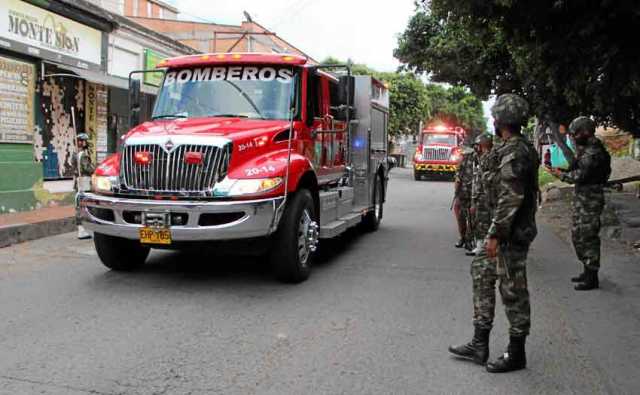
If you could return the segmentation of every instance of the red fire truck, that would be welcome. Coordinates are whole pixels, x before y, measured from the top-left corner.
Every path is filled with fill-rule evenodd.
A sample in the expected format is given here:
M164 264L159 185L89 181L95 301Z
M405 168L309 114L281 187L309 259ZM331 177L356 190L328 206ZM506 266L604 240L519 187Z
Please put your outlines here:
M459 127L451 127L441 124L429 126L423 130L419 138L419 142L414 157L414 177L416 181L420 180L424 177L435 176L440 176L453 177L462 158L460 148L464 138L465 133L463 129Z
M292 55L225 53L179 57L166 60L159 65L165 72L151 120L134 126L123 138L120 150L100 164L92 179L92 192L79 194L79 206L85 227L93 231L96 251L103 264L114 270L131 270L143 264L152 248L180 249L196 246L232 247L237 253L250 251L268 256L279 279L286 282L301 282L308 278L319 239L332 238L359 224L376 231L382 218L388 177L387 145L388 93L383 84L368 76L352 76L347 66L309 64L306 58ZM138 111L140 83L130 77L130 102L134 119Z

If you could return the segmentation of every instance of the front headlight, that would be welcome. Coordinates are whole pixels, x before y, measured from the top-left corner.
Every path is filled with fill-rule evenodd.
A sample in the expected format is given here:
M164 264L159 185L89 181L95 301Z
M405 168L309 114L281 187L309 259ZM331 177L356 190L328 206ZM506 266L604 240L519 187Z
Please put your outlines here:
M92 189L94 192L105 193L113 193L114 189L118 184L118 176L98 176L94 174L92 177Z
M239 196L255 194L267 192L276 188L282 184L284 178L278 177L273 178L251 179L241 179L237 180L226 178L222 181L216 184L213 191L214 196L224 197L225 196Z

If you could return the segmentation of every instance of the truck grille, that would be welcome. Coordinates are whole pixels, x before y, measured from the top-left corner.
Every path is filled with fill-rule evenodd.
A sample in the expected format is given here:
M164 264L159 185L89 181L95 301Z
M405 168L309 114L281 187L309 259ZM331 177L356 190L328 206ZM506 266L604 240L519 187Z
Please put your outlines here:
M175 193L184 194L201 194L211 190L214 186L226 176L230 158L230 144L222 147L208 145L192 144L181 145L168 152L159 145L155 144L138 144L125 146L122 157L121 170L122 183L130 191ZM202 154L202 164L189 164L185 162L185 155L189 152L196 152ZM152 158L148 164L137 164L134 155L139 152L149 152Z
M447 161L450 157L450 153L451 149L446 147L440 148L442 147L424 147L423 160L432 160Z

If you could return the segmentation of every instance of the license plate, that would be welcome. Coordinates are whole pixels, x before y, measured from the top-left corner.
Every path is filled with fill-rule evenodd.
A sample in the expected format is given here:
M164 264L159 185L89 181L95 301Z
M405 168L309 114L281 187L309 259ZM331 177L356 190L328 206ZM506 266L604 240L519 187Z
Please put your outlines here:
M171 234L170 229L164 228L158 228L143 227L139 231L140 242L146 244L161 244L166 245L171 244Z

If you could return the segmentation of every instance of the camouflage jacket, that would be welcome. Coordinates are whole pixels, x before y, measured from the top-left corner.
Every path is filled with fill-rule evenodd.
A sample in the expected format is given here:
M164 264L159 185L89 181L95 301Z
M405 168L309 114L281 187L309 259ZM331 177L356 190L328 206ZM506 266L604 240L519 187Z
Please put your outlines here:
M497 159L499 164L494 183L496 189L497 201L488 235L497 238L502 243L506 243L522 245L529 245L535 238L537 231L535 217L537 205L539 159L535 148L520 135L514 135L496 150Z
M560 175L560 179L566 183L575 184L577 189L583 185L602 185L607 182L611 173L611 158L609 154L601 141L595 137L591 137L585 146L579 147L576 158L568 170Z
M477 210L482 209L487 207L487 198L485 189L485 185L483 184L484 168L486 168L486 162L487 154L477 156L478 159L474 165L473 170L473 176L471 198L471 202L472 206Z
M471 199L472 197L472 206L478 211L482 210L488 212L490 212L495 206L495 197L493 200L491 196L495 196L495 189L493 185L493 181L495 177L496 168L497 170L495 151L493 148L492 150L480 156L477 156L477 162L474 167L473 181Z
M95 167L92 161L90 152L86 149L81 151L74 154L72 158L72 166L74 173L74 177L83 176L91 176L95 169ZM80 166L78 166L78 157L80 157Z
M492 216L497 204L498 198L498 194L496 180L499 170L499 161L498 154L502 144L502 143L495 145L483 158L482 167L483 171L483 175L482 179L487 206Z
M472 192L473 174L474 164L476 160L475 152L469 152L464 154L455 177L456 185L456 197L464 201L470 201Z

